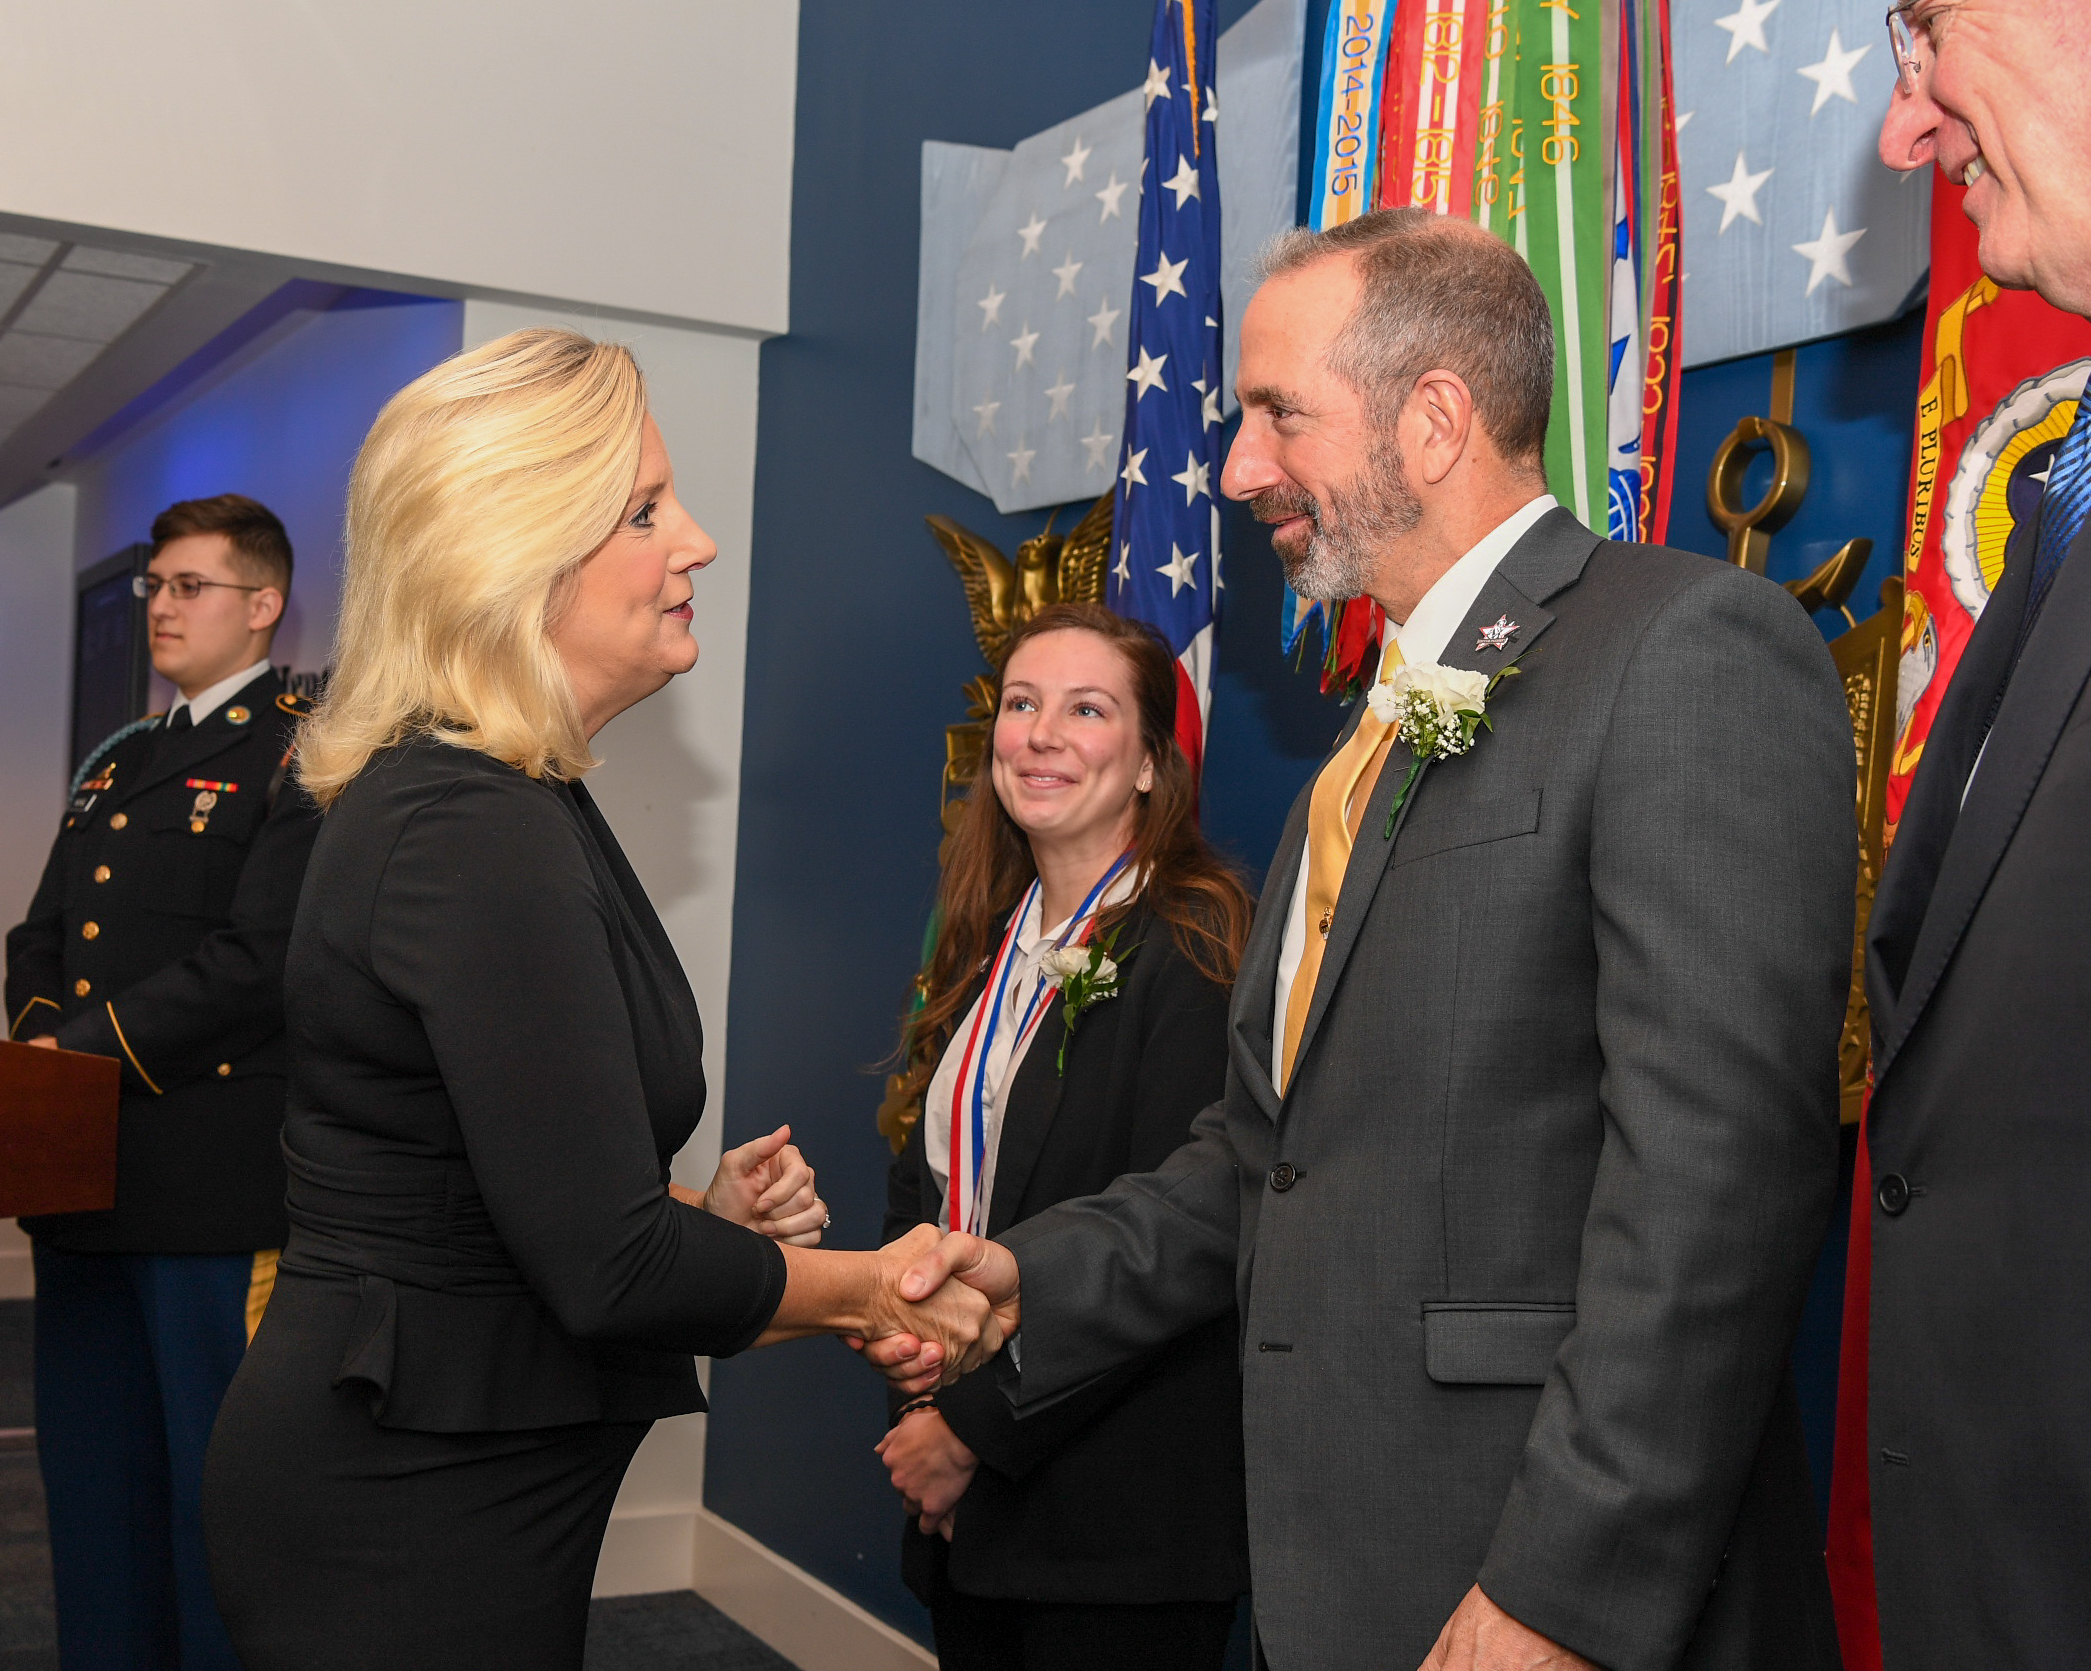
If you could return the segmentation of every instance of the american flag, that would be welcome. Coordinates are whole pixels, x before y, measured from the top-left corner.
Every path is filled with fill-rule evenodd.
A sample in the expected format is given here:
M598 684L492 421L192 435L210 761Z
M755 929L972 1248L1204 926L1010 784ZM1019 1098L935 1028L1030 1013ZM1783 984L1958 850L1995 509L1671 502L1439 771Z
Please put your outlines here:
M1114 510L1114 559L1105 597L1113 610L1155 625L1176 652L1179 668L1178 736L1193 764L1200 763L1209 701L1221 580L1217 500L1222 459L1221 212L1214 118L1214 0L1157 0L1144 98L1145 138L1123 424Z

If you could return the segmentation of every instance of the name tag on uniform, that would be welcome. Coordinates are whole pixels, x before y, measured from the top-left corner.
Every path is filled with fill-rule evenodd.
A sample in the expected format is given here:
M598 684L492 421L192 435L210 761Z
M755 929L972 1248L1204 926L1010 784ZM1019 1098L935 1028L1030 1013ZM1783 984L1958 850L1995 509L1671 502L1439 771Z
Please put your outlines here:
M112 761L104 764L98 775L81 782L68 807L68 827L90 812L100 793L113 789L115 766Z

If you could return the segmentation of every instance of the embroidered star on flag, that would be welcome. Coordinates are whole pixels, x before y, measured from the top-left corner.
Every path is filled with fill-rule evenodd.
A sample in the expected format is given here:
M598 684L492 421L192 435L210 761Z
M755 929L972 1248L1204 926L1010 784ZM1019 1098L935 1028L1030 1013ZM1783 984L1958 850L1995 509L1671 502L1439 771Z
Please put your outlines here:
M1178 738L1194 765L1201 760L1216 626L1219 517L1212 490L1221 466L1220 426L1208 422L1208 391L1219 389L1222 379L1220 190L1214 125L1203 120L1216 78L1214 0L1155 0L1136 260L1130 303L1125 403L1114 526L1123 554L1107 585L1106 602L1119 613L1151 623L1166 639L1179 658ZM1142 471L1148 461L1185 461L1181 470Z
M1761 352L1895 318L1922 292L1929 259L1929 195L1918 176L1897 176L1877 160L1876 143L1897 75L1880 30L1878 0L1716 0L1712 5L1673 8L1680 201L1683 213L1684 364L1688 366Z

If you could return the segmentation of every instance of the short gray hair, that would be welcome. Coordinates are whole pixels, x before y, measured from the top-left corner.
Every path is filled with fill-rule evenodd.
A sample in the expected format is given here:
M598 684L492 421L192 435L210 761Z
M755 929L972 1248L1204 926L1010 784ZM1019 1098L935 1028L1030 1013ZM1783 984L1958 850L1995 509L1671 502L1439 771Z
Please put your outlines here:
M1449 369L1468 383L1480 423L1507 462L1541 468L1553 392L1555 337L1548 302L1528 264L1511 247L1469 223L1409 208L1376 212L1319 233L1298 227L1273 240L1260 257L1260 276L1267 280L1337 255L1355 255L1364 281L1360 299L1330 348L1329 367L1351 384L1385 417L1398 413L1419 374L1430 369Z

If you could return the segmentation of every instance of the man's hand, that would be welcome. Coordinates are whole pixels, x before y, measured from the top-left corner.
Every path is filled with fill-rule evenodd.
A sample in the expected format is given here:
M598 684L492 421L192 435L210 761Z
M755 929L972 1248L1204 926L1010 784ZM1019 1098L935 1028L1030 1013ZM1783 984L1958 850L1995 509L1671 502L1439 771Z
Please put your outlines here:
M1599 1671L1592 1663L1526 1627L1494 1604L1477 1586L1472 1587L1448 1621L1419 1671Z
M963 1286L985 1296L999 1325L999 1341L1014 1333L1020 1320L1019 1273L1014 1255L999 1244L962 1233L948 1233L933 1244L922 1244L922 1253L901 1279L900 1292L904 1299L916 1299ZM912 1396L954 1378L941 1372L942 1359L933 1343L902 1332L853 1343L899 1390Z
M926 1223L879 1250L880 1290L873 1307L872 1324L859 1339L866 1356L885 1369L889 1358L908 1366L904 1376L887 1367L888 1378L907 1381L909 1391L920 1391L951 1382L995 1355L1013 1324L992 1307L992 1301L966 1275L972 1265L959 1266L965 1252L949 1255L943 1251L954 1239L991 1247L975 1238L945 1236ZM1010 1285L1014 1292L1014 1261L1010 1259Z
M951 1431L941 1414L932 1408L911 1412L874 1447L888 1467L892 1483L903 1498L909 1515L917 1517L922 1532L950 1537L954 1511L977 1471L978 1459Z
M53 1049L59 1048L55 1035L41 1035L24 1041L34 1047Z

